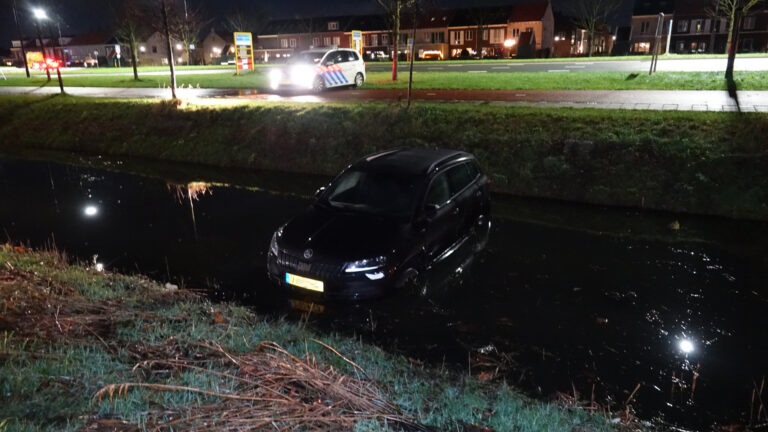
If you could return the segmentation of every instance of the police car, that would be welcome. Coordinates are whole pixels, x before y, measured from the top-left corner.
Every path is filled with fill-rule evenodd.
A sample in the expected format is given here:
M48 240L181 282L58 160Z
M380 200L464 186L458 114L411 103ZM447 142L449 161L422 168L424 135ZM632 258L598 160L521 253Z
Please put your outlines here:
M366 79L365 64L358 52L352 49L335 48L333 49L316 49L301 52L293 56L285 67L272 69L269 75L271 88L277 90L281 88L296 88L311 89L315 91L321 91L327 88L346 86L361 87Z

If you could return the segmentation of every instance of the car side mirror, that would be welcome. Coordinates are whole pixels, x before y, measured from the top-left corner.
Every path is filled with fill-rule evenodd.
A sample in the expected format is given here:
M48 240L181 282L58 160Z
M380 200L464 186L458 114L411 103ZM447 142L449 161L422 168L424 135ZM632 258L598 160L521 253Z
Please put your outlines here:
M317 198L318 198L325 192L326 188L324 185L316 190L314 195L316 199Z

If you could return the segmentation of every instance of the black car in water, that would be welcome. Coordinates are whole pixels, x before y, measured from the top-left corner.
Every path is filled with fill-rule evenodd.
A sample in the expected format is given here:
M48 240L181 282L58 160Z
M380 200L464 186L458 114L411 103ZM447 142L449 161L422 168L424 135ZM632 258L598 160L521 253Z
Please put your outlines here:
M483 248L490 228L490 211L489 180L481 171L474 157L469 153L450 150L415 149L396 149L371 155L351 165L327 186L316 191L317 200L303 212L278 229L273 235L268 252L268 272L271 279L282 286L305 292L317 292L328 298L360 299L376 297L418 280L421 274L468 242L476 242L475 248Z

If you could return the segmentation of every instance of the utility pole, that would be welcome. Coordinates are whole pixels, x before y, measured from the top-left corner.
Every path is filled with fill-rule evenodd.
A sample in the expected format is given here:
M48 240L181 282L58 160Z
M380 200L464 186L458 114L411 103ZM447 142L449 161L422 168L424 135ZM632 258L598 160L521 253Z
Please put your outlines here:
M163 20L164 30L166 38L167 43L168 55L169 67L170 65L171 87L172 95L173 99L177 99L176 90L176 80L174 62L170 32L168 22L168 13L166 4L166 0L161 0L161 12Z
M30 78L30 74L26 52L24 45L24 39L22 34L20 28L16 4L16 0L13 0L12 6L15 23L17 32L20 42L21 51L26 74L27 78Z

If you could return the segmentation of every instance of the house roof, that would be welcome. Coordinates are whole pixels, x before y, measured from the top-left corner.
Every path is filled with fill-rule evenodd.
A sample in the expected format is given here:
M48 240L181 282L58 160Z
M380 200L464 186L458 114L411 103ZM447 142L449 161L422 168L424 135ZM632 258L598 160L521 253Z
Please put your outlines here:
M509 21L514 22L539 21L543 19L549 6L549 1L536 1L534 2L524 2L515 4L512 10Z
M454 11L450 24L450 26L457 27L464 27L477 26L481 24L486 25L507 24L507 20L509 15L509 7L489 7L487 8L474 8L458 9Z
M636 0L633 15L637 16L642 15L657 15L661 13L669 14L675 11L675 0Z
M112 33L108 32L96 32L92 33L88 33L74 36L68 44L68 45L73 46L104 45L112 45L117 43L116 39Z
M283 19L273 20L268 23L259 34L263 35L286 34L308 33L311 28L313 33L341 32L348 32L354 30L368 31L375 30L384 30L389 27L382 16L378 15L357 15L355 16L336 16ZM339 30L328 30L328 22L339 22Z

